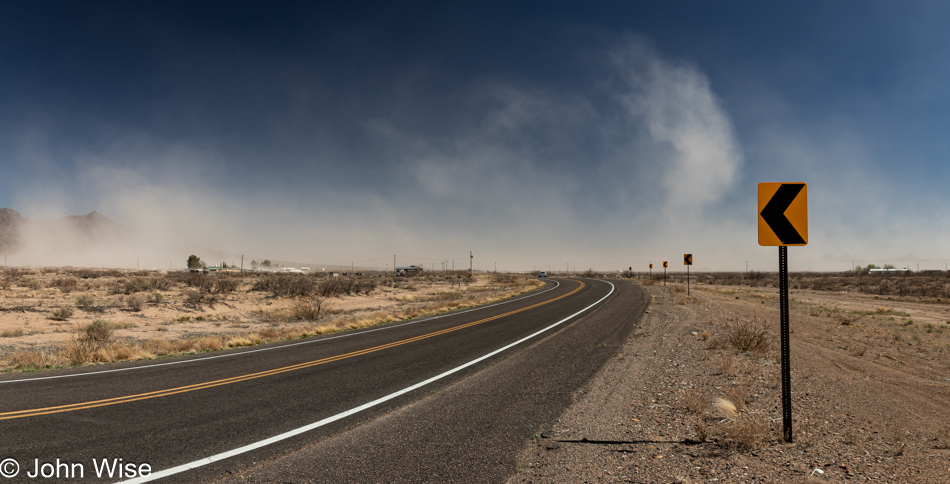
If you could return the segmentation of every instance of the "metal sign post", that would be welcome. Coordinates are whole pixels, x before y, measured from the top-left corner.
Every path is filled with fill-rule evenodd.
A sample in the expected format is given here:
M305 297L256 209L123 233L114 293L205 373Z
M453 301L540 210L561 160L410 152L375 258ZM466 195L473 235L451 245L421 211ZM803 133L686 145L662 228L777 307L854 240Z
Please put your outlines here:
M782 397L783 419L783 437L786 442L792 443L792 425L790 379L789 312L787 246L779 246L780 307L781 359Z
M787 245L804 246L808 243L807 194L807 183L760 183L758 187L759 237L759 246L779 246L780 320L781 369L782 381L783 439L789 443L793 442L791 406L790 369L788 272Z
M668 261L663 261L662 266L663 264L664 272L664 286L666 286L667 282L667 273Z
M690 295L690 276L689 269L692 264L692 254L684 254L684 264L687 268L687 292L688 298Z

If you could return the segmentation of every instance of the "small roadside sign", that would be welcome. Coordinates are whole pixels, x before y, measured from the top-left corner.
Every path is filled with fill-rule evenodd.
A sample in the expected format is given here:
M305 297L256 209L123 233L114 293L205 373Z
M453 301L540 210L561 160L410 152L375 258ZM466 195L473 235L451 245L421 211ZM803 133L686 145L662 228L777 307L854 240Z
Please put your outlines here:
M693 264L692 259L692 254L684 254L684 265L685 265L689 266Z

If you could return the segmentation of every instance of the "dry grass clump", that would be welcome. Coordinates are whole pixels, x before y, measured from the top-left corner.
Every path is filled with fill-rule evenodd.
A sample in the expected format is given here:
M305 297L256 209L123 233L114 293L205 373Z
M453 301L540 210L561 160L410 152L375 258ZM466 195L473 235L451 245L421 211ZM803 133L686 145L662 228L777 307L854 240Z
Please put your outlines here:
M43 289L45 286L42 280L33 278L23 281L23 286L32 290L36 290Z
M74 309L67 307L56 307L51 313L49 317L50 319L60 321L64 321L71 317L74 313Z
M19 370L32 370L46 368L52 368L60 363L60 359L53 350L45 348L22 350L17 350L4 358L4 362L5 366Z
M725 341L736 351L742 353L750 353L756 356L761 357L766 355L773 349L773 341L769 335L765 325L755 320L744 322L736 318L731 318L726 325L726 332Z
M722 397L717 397L713 402L713 408L721 417L728 419L736 419L739 415L739 411L734 403L727 399Z
M82 294L76 297L76 305L80 308L85 309L90 307L94 305L95 301L95 297L91 294Z
M79 327L71 341L64 347L68 360L75 365L80 365L94 361L110 361L108 358L104 359L100 358L100 352L106 348L112 342L115 330L113 326L109 321L101 320L96 320L84 327Z
M727 421L723 426L726 436L723 443L726 448L741 451L757 450L767 438L769 431L767 426L759 421L746 411L740 398L740 406L727 398L720 397L713 400L713 410Z
M711 404L710 398L705 395L697 393L690 393L683 398L683 404L689 412L696 414L701 414L709 408Z
M725 354L720 357L719 363L719 373L723 375L732 376L736 374L735 363L735 358L730 354Z
M750 415L746 415L730 422L725 425L725 429L727 438L724 442L727 448L742 451L749 451L759 449L768 436L768 427Z
M140 312L143 308L145 303L145 299L138 295L130 295L126 300L126 305L130 311L136 312Z

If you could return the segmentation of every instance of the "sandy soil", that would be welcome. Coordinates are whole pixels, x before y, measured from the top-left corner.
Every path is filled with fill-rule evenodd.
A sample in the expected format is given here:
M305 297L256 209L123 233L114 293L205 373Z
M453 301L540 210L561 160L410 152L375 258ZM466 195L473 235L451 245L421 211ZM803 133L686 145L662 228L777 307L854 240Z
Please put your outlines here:
M655 302L629 342L577 398L576 402L551 428L541 429L521 454L519 472L510 482L800 482L805 481L950 482L950 305L943 301L875 297L861 294L804 290L791 290L791 365L794 443L782 442L780 361L778 350L778 290L733 286L693 286L692 297L687 299L682 285L648 285ZM760 324L774 344L766 351L740 351L726 340L740 328L754 328ZM735 408L723 403L713 404L719 397L731 401Z

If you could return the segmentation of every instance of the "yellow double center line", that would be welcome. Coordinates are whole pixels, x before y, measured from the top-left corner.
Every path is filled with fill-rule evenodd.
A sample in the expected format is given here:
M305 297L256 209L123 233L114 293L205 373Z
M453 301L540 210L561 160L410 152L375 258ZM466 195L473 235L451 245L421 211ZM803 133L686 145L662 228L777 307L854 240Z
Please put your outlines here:
M119 404L161 397L235 383L302 369L371 353L403 345L452 332L502 318L544 305L575 294L586 285L582 282L578 281L580 285L575 289L561 296L546 301L498 315L423 335L348 353L275 369L218 380L138 394L59 406L0 413L0 420L12 419L66 412Z

